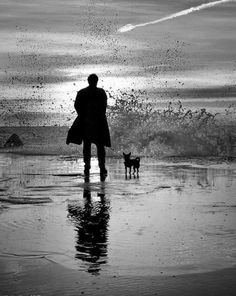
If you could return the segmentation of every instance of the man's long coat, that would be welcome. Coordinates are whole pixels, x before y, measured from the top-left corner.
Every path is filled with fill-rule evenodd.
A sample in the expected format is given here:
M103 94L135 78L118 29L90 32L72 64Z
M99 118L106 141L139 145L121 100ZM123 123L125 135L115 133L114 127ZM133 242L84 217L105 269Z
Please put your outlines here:
M84 139L95 144L105 145L103 146L111 147L110 135L106 116L107 98L105 91L101 88L93 87L89 86L81 90L77 94L74 106L76 110L78 115L73 124L69 130L66 143L74 143L80 145Z

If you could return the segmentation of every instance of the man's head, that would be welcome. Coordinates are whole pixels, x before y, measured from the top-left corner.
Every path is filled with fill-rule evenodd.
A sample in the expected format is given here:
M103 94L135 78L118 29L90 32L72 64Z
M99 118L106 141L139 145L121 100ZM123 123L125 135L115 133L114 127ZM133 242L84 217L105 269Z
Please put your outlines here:
M97 86L98 78L99 77L95 74L92 74L88 76L88 82L90 86Z

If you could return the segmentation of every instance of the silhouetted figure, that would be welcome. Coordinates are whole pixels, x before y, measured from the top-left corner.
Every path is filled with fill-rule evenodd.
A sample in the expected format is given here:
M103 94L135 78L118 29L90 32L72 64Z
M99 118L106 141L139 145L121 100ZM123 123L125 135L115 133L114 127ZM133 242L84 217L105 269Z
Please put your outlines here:
M105 197L105 193L98 194L100 197L100 201L93 202L91 198L91 193L89 187L84 189L83 198L84 196L84 206L68 204L68 216L71 218L75 225L77 233L76 248L77 251L76 258L81 260L89 264L87 271L93 274L98 274L101 268L101 264L105 264L107 261L107 245L109 214L109 204Z
M91 144L94 143L97 147L97 153L99 166L101 175L107 175L107 171L105 165L105 146L110 147L111 145L109 130L107 121L106 117L107 97L105 91L101 88L97 88L98 78L96 74L91 74L88 78L89 86L85 88L80 90L77 94L74 106L77 112L78 116L72 126L68 133L67 140L67 144L72 143L78 144L80 145L83 141L83 156L85 165L84 170L84 175L89 175L91 154Z

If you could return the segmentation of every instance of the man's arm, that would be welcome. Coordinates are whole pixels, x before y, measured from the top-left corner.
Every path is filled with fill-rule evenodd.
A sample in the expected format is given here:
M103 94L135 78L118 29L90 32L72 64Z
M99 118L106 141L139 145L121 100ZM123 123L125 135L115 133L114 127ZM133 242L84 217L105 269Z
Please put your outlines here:
M80 91L78 92L77 93L74 105L74 107L78 115L80 114L81 110L81 95Z

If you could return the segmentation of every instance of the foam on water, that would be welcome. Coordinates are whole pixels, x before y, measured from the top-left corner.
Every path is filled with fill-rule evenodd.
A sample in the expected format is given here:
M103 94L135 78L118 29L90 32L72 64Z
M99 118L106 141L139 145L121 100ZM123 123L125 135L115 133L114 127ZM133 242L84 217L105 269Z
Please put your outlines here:
M160 104L160 99L153 97L148 97L146 93L133 91L127 92L118 92L115 94L109 93L109 101L113 102L108 106L107 113L111 135L112 145L112 150L107 148L107 154L111 156L121 156L123 151L131 151L136 154L154 157L173 156L219 156L236 157L236 110L234 104L227 108L227 102L221 102L223 111L214 111L207 100L197 107L195 101L192 106L187 106L185 101L182 103L174 99L168 102L165 100ZM24 145L20 147L1 149L3 151L11 151L18 153L37 155L48 154L65 155L64 161L73 161L73 155L82 155L82 150L81 146L71 144L66 146L66 138L69 127L63 126L22 126L18 127L0 127L1 142L0 147L2 147L11 134L16 133L21 139ZM75 117L74 113L71 117L71 125ZM93 149L93 153L97 152Z

